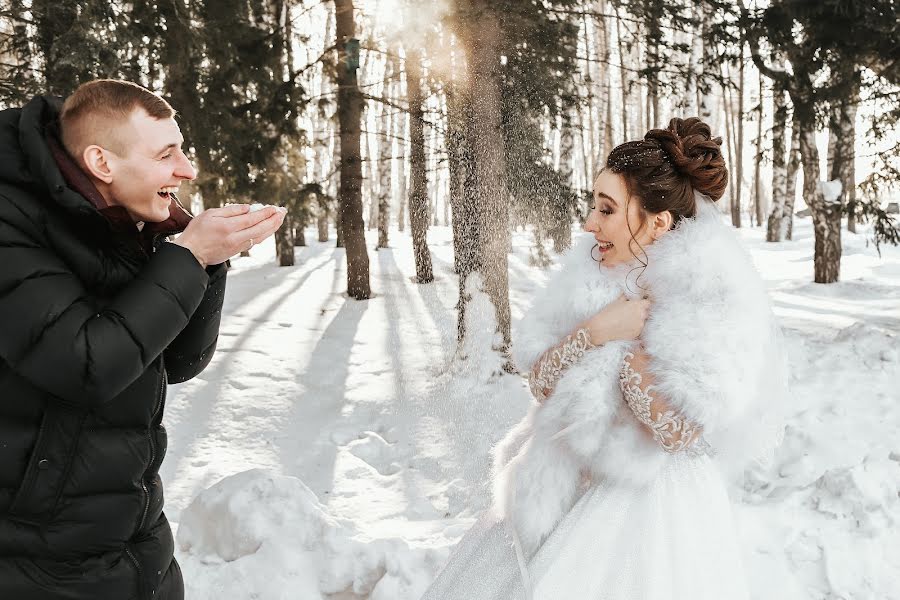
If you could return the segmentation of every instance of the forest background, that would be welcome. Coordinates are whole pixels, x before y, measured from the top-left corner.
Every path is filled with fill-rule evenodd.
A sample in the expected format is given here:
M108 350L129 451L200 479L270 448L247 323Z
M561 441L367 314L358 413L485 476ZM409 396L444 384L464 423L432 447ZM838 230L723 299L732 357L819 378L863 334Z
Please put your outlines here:
M748 472L736 506L755 598L900 599L900 396L900 257L897 208L900 171L900 15L896 1L476 0L0 0L0 108L20 106L36 94L64 96L83 82L103 76L135 80L171 102L199 176L179 193L195 212L229 202L263 202L289 207L288 225L249 256L233 260L218 352L204 375L174 388L165 416L171 443L162 471L190 598L417 599L489 498L486 484L490 446L523 414L530 399L510 355L517 318L571 243L587 210L592 180L610 149L676 117L701 116L722 139L731 180L718 208L743 238L767 284L784 336L793 378L789 421L773 466Z

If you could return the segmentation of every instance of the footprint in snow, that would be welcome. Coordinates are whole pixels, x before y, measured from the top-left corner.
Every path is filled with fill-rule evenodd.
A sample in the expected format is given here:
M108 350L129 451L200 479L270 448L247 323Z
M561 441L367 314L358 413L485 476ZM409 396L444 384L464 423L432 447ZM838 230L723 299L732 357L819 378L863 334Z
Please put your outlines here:
M347 444L347 448L353 455L367 463L383 476L393 475L401 470L401 465L396 462L396 452L393 445L389 443L377 433L370 431L365 431L360 438Z

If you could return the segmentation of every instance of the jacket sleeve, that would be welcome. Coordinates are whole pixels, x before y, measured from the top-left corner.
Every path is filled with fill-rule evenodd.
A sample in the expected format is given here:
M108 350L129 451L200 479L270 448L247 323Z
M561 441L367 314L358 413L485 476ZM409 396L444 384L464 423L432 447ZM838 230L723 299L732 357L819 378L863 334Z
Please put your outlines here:
M225 291L227 267L227 262L206 268L209 278L209 282L201 303L193 314L188 324L165 351L165 362L169 383L181 383L194 377L204 370L213 356L217 342Z
M164 244L134 278L114 296L103 300L91 295L63 259L48 247L32 221L0 213L0 328L0 357L18 374L62 401L88 408L108 402L130 385L166 348L186 326L203 298L209 276L188 250L173 244Z

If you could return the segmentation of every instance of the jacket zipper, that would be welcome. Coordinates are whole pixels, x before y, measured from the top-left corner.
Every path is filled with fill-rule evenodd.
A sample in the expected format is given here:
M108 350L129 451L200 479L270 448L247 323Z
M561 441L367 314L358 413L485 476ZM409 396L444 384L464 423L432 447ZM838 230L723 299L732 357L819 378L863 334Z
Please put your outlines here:
M138 560L131 550L127 545L125 548L125 552L134 566L137 572L138 576L139 598L142 598L144 595L144 591L143 570Z
M150 459L147 469L151 468L155 462L156 450L153 438L153 427L161 407L166 384L165 375L164 357L160 354L160 362L161 372L160 385L155 406L151 417L151 421L147 431L147 436L150 449ZM149 511L149 505L150 501L149 492L145 482L145 474L141 475L141 485L145 498L144 507L138 527L138 532L142 529Z
M41 423L36 438L36 444L33 450L35 460L31 461L30 470L27 474L27 481L23 483L21 490L17 495L18 498L27 498L31 493L37 474L37 464L41 459L37 453L41 450L43 445L42 440L42 435L45 429L46 415L41 419Z

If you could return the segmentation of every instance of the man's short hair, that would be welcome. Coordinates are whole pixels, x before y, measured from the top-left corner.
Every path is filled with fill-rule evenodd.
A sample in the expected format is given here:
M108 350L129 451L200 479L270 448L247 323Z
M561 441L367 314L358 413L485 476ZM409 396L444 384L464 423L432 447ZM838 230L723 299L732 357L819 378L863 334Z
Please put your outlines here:
M106 148L120 155L126 154L132 140L122 139L120 124L125 124L135 109L143 109L150 116L156 119L174 118L175 111L165 100L141 86L127 81L107 79L100 79L81 84L65 101L59 118L62 143L71 156L80 164L84 149L93 144Z

